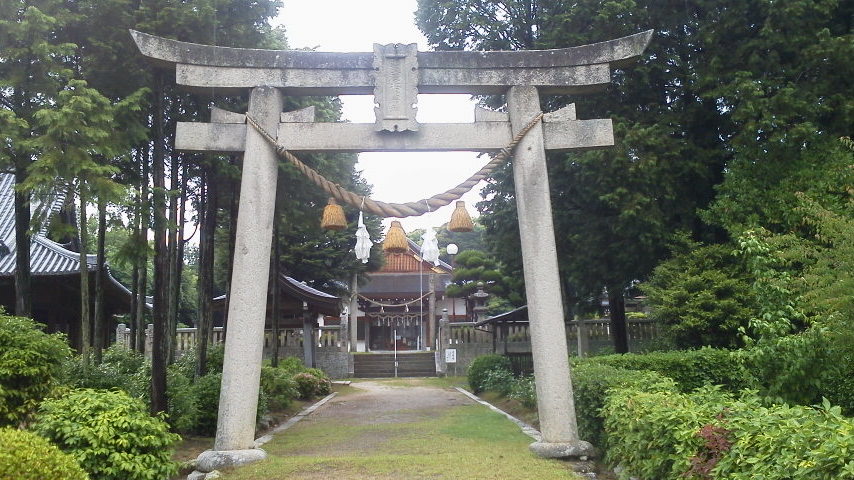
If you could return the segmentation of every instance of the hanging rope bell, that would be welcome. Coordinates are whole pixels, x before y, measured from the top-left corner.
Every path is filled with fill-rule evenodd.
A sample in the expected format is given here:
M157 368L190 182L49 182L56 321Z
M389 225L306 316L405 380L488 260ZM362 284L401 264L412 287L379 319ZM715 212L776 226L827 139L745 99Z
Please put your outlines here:
M465 207L465 201L457 201L455 210L452 214L451 219L448 225L448 230L452 232L471 232L474 228L471 217Z
M347 224L343 209L334 198L329 198L327 206L324 207L321 223L321 228L329 230L342 230L346 228Z
M383 242L383 250L388 253L405 253L408 249L408 243L405 232L402 227L401 222L396 220L392 222Z

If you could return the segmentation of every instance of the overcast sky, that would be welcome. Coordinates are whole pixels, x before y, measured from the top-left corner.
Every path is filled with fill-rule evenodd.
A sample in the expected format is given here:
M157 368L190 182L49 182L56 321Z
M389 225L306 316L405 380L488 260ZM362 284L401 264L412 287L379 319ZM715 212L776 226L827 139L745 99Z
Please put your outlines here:
M285 26L290 48L313 48L320 51L372 52L374 43L417 43L419 52L428 50L426 40L413 23L417 0L283 0L284 6L276 22ZM472 152L446 152L442 153L361 153L357 166L366 180L373 185L372 199L399 203L419 200L444 191L464 181L487 161L485 156L478 160ZM472 122L474 104L468 95L419 95L417 120L422 123L437 122ZM354 122L374 123L373 96L342 96L345 119ZM416 228L437 227L449 220L453 208L452 204L433 213L401 220L407 233ZM473 204L480 200L481 184L463 198L471 215L477 214Z

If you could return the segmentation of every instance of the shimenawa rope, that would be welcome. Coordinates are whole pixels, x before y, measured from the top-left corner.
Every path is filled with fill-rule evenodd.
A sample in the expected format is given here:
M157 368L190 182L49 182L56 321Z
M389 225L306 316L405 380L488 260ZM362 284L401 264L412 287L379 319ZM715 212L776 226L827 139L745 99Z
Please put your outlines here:
M510 143L491 158L484 166L465 181L455 187L427 199L404 203L388 203L372 199L349 191L327 179L277 143L273 137L250 116L246 115L246 121L268 141L276 150L277 155L288 161L330 196L353 207L384 217L394 217L401 218L420 215L449 204L460 198L479 182L484 179L510 156L515 148L522 139L544 116L541 112L520 130Z

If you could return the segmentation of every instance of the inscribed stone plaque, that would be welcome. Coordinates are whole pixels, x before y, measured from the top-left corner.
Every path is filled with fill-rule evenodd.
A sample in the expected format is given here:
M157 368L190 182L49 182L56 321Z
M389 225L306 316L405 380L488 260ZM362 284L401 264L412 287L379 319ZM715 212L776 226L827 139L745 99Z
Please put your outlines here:
M389 131L393 132L408 131L417 131L416 113L418 72L417 57L417 44L392 44L384 45L374 44L374 69L375 81L374 94L376 122L375 131Z

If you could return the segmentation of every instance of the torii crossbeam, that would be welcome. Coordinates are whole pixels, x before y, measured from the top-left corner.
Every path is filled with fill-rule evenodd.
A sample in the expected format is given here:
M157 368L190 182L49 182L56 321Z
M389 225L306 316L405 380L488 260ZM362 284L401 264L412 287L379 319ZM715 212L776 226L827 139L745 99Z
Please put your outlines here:
M250 92L249 114L264 130L275 134L277 144L294 153L305 151L438 151L461 150L493 152L505 147L540 111L540 94L579 94L599 92L610 82L611 70L639 57L651 39L652 30L596 44L554 50L474 52L417 52L415 44L374 45L374 52L358 53L239 49L186 43L130 31L141 52L162 67L175 68L177 84L203 92ZM215 450L199 458L200 469L232 463L257 454L252 452L262 351L277 164L275 149L254 129L248 126L244 115L214 109L210 123L178 123L175 148L183 150L244 153L229 318L231 322L227 339ZM516 148L513 165L542 441L531 445L532 450L546 457L583 457L593 454L592 446L578 438L568 359L545 156L545 151L599 148L613 145L611 119L577 120L574 105L545 115L542 123L529 131ZM416 119L418 93L506 94L508 114L477 109L474 124L419 124ZM370 124L316 122L312 109L283 113L284 96L335 95L344 94L374 94L376 121Z

